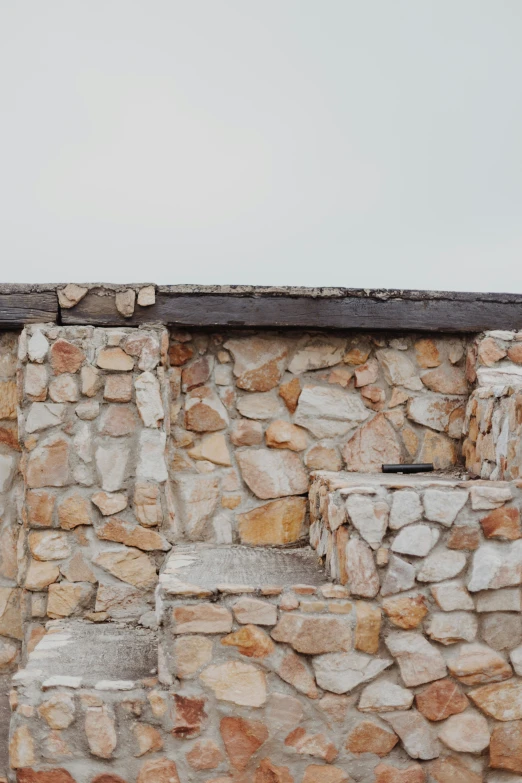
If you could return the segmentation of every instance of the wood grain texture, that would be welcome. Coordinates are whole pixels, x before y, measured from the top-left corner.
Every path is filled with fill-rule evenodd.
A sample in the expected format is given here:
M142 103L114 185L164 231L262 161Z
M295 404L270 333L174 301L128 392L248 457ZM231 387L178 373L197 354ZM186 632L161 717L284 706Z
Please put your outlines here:
M137 306L132 318L123 318L116 309L113 293L91 291L75 308L60 311L63 324L88 324L104 326L137 325L152 322L187 328L278 328L383 330L445 332L478 332L489 329L522 329L522 297L512 295L447 293L446 298L439 294L432 299L427 291L423 300L416 291L410 295L382 297L363 296L360 292L332 298L324 297L270 295L246 295L207 293L185 294L158 292L155 305L144 308Z
M26 292L0 293L0 328L5 329L21 328L24 324L48 322L55 322L58 317L58 302L56 293L51 291L43 292Z

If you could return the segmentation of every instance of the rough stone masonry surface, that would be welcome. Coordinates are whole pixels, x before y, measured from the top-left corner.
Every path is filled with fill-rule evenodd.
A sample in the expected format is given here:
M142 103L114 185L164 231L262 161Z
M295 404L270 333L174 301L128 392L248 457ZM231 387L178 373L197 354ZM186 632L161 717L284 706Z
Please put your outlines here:
M522 532L520 521L519 333L492 332L473 339L390 334L188 333L151 325L138 328L64 327L43 323L0 336L0 656L5 705L0 704L0 774L19 783L385 783L511 783L522 778ZM376 476L383 462L433 461L439 476ZM7 697L11 675L12 679L10 739L7 743ZM134 307L134 297L120 296L121 314ZM475 482L459 472L461 455ZM77 291L69 290L68 308L80 301Z

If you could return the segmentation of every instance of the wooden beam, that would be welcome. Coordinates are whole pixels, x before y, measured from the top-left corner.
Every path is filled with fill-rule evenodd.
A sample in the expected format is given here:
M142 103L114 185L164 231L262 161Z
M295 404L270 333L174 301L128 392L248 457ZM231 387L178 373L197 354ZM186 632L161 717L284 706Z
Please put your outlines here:
M22 328L24 324L35 323L56 322L58 317L58 303L56 291L14 291L7 293L0 292L0 329L13 329Z
M160 322L167 325L190 328L331 329L383 330L441 332L478 332L491 329L522 329L522 296L506 294L479 294L424 292L376 292L367 294L361 291L348 291L342 295L328 296L292 295L261 293L199 292L183 293L164 291L157 292L155 305L148 307L137 306L132 318L123 318L116 310L114 292L100 289L90 291L74 308L60 311L63 324L89 324L103 326L132 326L150 322Z

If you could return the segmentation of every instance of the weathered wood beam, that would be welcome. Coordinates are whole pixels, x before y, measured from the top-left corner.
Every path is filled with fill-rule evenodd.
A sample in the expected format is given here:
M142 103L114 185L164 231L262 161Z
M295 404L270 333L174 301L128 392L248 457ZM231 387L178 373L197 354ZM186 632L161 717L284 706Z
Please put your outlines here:
M0 329L14 329L21 328L25 324L31 323L54 322L58 319L58 303L56 291L14 291L8 293L0 292Z
M156 303L148 307L136 307L132 318L124 318L117 312L113 290L92 290L72 309L60 311L63 324L89 324L103 326L137 325L154 321L185 328L216 328L341 329L452 332L478 332L489 329L522 329L522 296L506 294L482 294L419 292L376 292L348 291L341 295L291 295L253 292L245 293L196 291L187 293L159 290L156 295Z

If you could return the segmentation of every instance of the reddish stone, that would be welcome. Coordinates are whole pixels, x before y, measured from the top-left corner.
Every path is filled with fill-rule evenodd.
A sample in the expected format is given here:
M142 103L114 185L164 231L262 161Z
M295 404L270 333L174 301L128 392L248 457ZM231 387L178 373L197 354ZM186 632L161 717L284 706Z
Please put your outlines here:
M119 776L115 774L109 773L104 773L99 775L93 779L92 783L128 783L124 779Z
M17 783L76 783L76 781L64 768L58 768L41 771L35 771L29 768L25 768L17 770Z
M441 363L441 357L436 343L430 339L422 339L415 343L415 349L417 362L420 367L424 369L438 367Z
M21 447L19 443L17 423L12 424L4 424L0 425L0 443L18 451L21 451Z
M170 346L169 353L170 364L176 366L182 366L192 358L194 354L194 349L185 344L174 344Z
M429 774L435 783L483 783L483 777L474 772L457 757L449 757L439 759L428 765Z
M512 721L494 728L491 736L490 751L490 768L499 769L522 773L522 721Z
M202 770L215 769L222 762L224 757L219 748L212 740L201 740L195 744L191 750L186 756L188 762L191 767L196 770Z
M306 768L302 783L350 783L350 779L347 772L337 767L321 765L311 765Z
M266 657L274 651L275 646L269 636L262 630L256 626L249 624L230 634L221 640L221 644L223 645L236 647L241 654L247 657L260 658Z
M290 413L294 413L297 408L297 406L301 392L301 386L299 378L295 378L279 387L279 394L285 403L286 406Z
M510 348L509 349L507 354L509 359L515 363L522 364L522 344L518 343Z
M175 713L174 725L172 731L173 736L181 738L187 738L196 736L200 733L203 720L207 717L205 710L205 698L185 697L175 693L174 697Z
M180 783L175 763L167 758L161 758L152 760L146 761L140 769L136 783Z
M55 374L68 373L76 373L82 365L86 355L76 346L63 339L58 339L53 345L51 349L51 365Z
M506 351L497 341L490 337L482 340L479 345L478 352L478 358L481 364L490 367L506 356Z
M374 783L425 783L426 779L425 773L421 766L417 764L401 769L383 764L380 764L374 769L375 779Z
M107 435L113 437L119 437L131 434L136 430L137 422L136 417L131 409L126 406L118 406L114 405L108 407L103 417L102 424L100 431L100 435Z
M207 357L202 357L194 362L188 367L183 369L182 374L182 380L183 390L186 391L190 390L205 383L209 379L211 370L210 364Z
M304 728L300 727L289 734L285 740L285 746L292 747L300 754L308 755L323 759L329 763L333 761L338 754L336 747L322 734L316 734L314 735L308 734Z
M224 744L231 763L237 770L245 770L253 754L264 744L268 738L268 731L265 725L258 721L249 720L238 717L226 717L221 720L220 729Z
M443 679L435 682L421 692L416 695L416 705L420 712L428 719L434 721L446 720L449 716L463 712L467 707L469 702L456 683L448 679Z
M255 773L254 779L254 783L294 783L294 779L291 774L288 767L277 767L268 759L263 759L260 763Z
M486 538L500 538L510 540L515 540L522 537L522 531L520 525L520 513L518 509L514 507L502 507L492 511L485 517L480 520L483 531Z
M346 749L355 754L372 753L382 757L389 754L398 741L398 738L395 733L382 728L371 721L361 721L352 731L347 738Z
M28 490L26 494L26 502L28 522L31 527L52 527L53 510L55 503L55 497L51 494L45 491L39 492Z
M446 545L449 549L474 551L480 546L480 533L477 528L470 526L458 526L452 528L450 535L446 543Z

